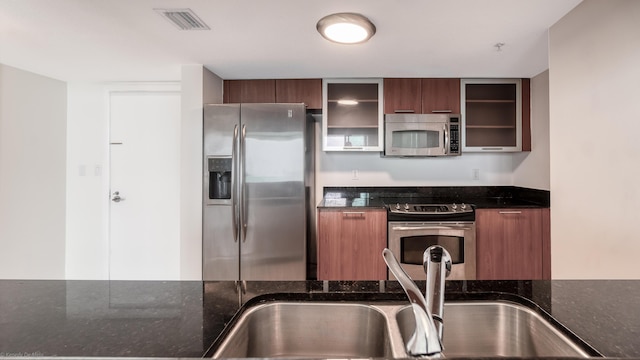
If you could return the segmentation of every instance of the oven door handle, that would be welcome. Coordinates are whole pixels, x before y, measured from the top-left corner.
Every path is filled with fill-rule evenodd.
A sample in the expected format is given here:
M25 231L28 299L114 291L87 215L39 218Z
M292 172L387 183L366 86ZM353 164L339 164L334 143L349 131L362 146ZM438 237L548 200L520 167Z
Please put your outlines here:
M394 226L393 225L392 230L404 231L423 230L472 230L472 228L471 227L463 226L443 226L439 225L437 226Z

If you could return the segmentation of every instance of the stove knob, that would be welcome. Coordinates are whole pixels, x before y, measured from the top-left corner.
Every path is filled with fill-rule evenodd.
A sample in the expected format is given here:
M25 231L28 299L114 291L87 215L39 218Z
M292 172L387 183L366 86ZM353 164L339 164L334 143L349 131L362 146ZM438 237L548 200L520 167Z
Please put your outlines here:
M461 205L461 209L464 210L467 208L467 205L463 203Z
M407 212L409 209L409 205L406 203L405 202L404 208Z
M454 211L457 210L457 206L454 202L452 205L452 208Z
M400 209L400 205L398 202L395 206L396 210L399 210Z

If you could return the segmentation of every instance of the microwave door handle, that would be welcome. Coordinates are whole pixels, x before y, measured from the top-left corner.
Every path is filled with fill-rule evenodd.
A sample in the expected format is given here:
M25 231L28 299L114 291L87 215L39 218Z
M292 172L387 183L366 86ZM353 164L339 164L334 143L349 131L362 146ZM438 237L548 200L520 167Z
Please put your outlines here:
M449 138L448 131L446 125L445 126L443 129L444 131L444 141L443 148L444 154L448 154L448 150Z

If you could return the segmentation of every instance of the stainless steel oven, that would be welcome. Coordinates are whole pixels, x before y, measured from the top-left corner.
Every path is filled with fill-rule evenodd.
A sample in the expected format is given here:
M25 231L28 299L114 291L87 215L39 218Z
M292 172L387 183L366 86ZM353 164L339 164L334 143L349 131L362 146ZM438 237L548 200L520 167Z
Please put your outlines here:
M452 258L452 270L448 280L476 280L476 240L475 215L472 205L409 205L393 207L389 207L388 238L388 246L399 261L405 272L415 280L423 280L425 276L423 265L423 253L431 245L441 245L449 252ZM388 274L390 279L395 279L392 274Z

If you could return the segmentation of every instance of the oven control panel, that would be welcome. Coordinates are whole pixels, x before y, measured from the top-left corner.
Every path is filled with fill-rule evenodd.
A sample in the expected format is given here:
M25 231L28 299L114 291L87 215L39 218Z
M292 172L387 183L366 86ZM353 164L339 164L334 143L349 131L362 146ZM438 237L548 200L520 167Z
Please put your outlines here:
M405 214L409 213L422 214L455 214L459 213L472 212L474 211L472 206L464 203L458 204L455 203L451 204L411 204L405 203L403 204L397 203L394 205L390 205L389 208L390 212L395 213L400 213Z

